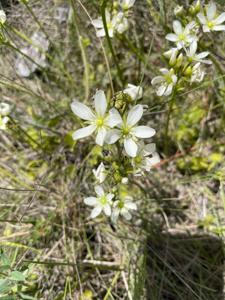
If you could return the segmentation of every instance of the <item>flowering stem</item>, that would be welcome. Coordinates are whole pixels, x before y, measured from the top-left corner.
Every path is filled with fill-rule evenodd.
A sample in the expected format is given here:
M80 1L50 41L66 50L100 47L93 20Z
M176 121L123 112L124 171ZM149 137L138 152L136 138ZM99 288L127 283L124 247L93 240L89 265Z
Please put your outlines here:
M111 53L116 66L119 78L123 87L124 87L124 80L123 78L121 69L112 45L111 40L109 36L107 24L105 12L106 10L107 1L109 0L103 0L103 2L101 6L101 11L102 19L106 36L107 42Z

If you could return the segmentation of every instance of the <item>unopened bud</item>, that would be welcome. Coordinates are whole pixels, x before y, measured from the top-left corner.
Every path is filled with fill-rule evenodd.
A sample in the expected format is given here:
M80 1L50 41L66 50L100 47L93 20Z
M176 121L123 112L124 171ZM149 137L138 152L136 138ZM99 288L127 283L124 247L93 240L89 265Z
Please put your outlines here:
M174 15L177 16L181 16L183 14L184 10L183 6L177 5L174 10Z

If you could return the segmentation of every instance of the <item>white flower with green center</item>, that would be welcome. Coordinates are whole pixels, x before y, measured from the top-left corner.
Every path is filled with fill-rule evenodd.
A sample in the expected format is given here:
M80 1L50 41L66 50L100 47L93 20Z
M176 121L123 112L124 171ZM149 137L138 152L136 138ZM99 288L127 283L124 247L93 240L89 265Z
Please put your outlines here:
M84 203L87 205L92 206L94 207L91 213L90 217L93 218L99 216L103 211L106 216L110 216L111 214L112 199L114 198L114 194L109 193L107 194L106 194L101 186L96 186L95 189L95 191L97 195L97 197L88 197L84 199Z
M210 60L206 60L203 58L206 58L209 54L209 52L207 51L202 52L198 54L196 53L197 51L197 43L195 40L190 46L190 48L186 50L186 54L188 58L189 62L199 62L207 64L211 64L212 63Z
M7 128L7 123L8 123L10 119L6 116L3 116L3 118L0 114L0 130L6 130Z
M95 113L91 109L81 102L75 101L71 104L71 108L74 114L83 120L87 121L88 126L82 128L75 131L72 136L74 140L81 139L91 135L95 132L97 133L95 141L97 145L103 146L107 131L117 125L121 121L117 119L111 114L106 113L107 107L107 101L105 95L103 91L100 90L96 92L94 97Z
M143 105L135 105L128 113L123 119L120 115L117 110L113 109L109 112L111 113L113 119L120 121L117 126L118 129L113 129L108 132L106 139L106 143L111 144L115 143L120 139L122 139L124 144L124 148L128 156L135 157L137 153L138 147L137 143L140 138L150 138L155 135L155 130L147 126L138 126L136 125L142 117L143 113Z
M170 69L170 70L163 68L159 71L164 75L160 76L157 76L152 79L151 84L156 86L156 94L159 96L168 96L172 93L173 89L177 82L177 77L174 72L174 69Z
M128 221L132 219L132 216L130 212L132 210L137 210L137 206L133 201L132 197L128 197L128 196L124 198L126 199L120 200L118 200L113 203L113 209L111 217L112 220L115 224L117 221L119 216L121 216L125 218Z
M204 78L205 73L202 69L201 67L201 63L200 62L196 64L195 64L192 69L191 82L191 83L194 82L202 82L202 81Z
M2 116L6 116L10 113L11 109L11 106L8 104L4 102L1 102L0 105L0 115Z
M6 15L4 11L2 10L0 10L0 24L3 25L4 25L4 24L6 21Z
M99 17L99 18L92 21L92 23L95 28L97 32L97 37L104 37L106 35L103 22L101 17ZM116 26L115 20L111 19L111 16L107 9L105 13L106 18L106 22L109 36L110 37L112 38L114 34L115 24Z
M149 172L153 166L159 163L160 162L160 158L158 153L156 151L156 145L153 143L144 145L144 143L140 143L139 147L138 148L137 156L136 157L132 159L132 163L133 167L135 170L135 175L143 175L143 171L145 171Z
M136 86L132 84L128 84L127 88L126 89L125 88L123 92L129 95L133 101L140 100L143 96L143 88L140 86Z
M202 12L197 15L198 18L203 27L203 32L218 31L225 31L225 25L221 25L225 20L225 12L219 15L217 15L217 10L216 5L214 2L210 2L210 3L206 8L206 15L203 13Z
M120 0L120 6L121 6L123 10L127 10L131 8L134 4L136 0Z
M93 173L95 177L100 184L104 182L106 178L107 174L106 173L105 167L103 162L101 162L101 163L98 167L98 168L93 170Z
M190 45L193 41L197 40L197 36L195 34L195 30L196 24L193 20L193 22L191 22L184 27L182 25L180 21L176 20L173 23L173 27L174 33L171 33L166 35L166 39L172 42L175 42L177 46L178 49L180 49Z

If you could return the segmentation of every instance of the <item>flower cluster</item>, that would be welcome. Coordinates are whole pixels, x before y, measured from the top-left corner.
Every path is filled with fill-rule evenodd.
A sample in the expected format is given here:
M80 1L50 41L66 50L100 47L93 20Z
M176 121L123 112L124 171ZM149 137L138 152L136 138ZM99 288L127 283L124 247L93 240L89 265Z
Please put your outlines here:
M0 130L6 130L7 128L7 124L9 121L10 120L8 116L11 110L11 106L8 104L4 102L1 102L0 105Z
M127 15L128 17L128 10L134 5L135 1L136 0L120 0L119 3L119 11L116 4L111 14L107 9L105 13L106 17L106 21L109 37L111 38L113 37L115 33L121 34L127 30L129 25ZM96 28L97 36L98 37L103 37L106 35L102 18L100 16L99 18L92 21L93 26Z
M170 69L163 68L159 71L163 74L152 79L152 85L156 87L156 92L158 96L169 96L175 89L179 90L185 82L193 83L194 82L200 82L203 80L205 73L203 65L206 64L211 64L211 61L205 58L211 54L207 51L199 52L202 46L199 39L202 37L202 33L214 31L225 31L225 25L221 25L225 20L225 12L219 15L217 13L216 4L212 1L207 5L203 7L199 1L198 1L189 8L189 13L185 14L184 8L181 6L177 7L174 12L177 17L180 19L173 21L173 33L166 34L166 39L172 43L173 43L173 47L164 53L164 55L168 62Z
M74 114L85 121L85 126L75 131L72 136L74 140L82 139L91 136L95 136L95 143L101 147L105 147L110 154L106 161L102 161L97 168L92 171L97 182L95 189L97 197L89 197L84 200L85 204L89 205L94 207L91 214L92 219L96 217L102 212L107 216L111 216L112 220L116 221L121 214L126 220L132 219L129 210L136 210L137 207L132 198L125 193L121 192L121 186L127 184L131 175L137 176L143 175L145 171L149 172L152 166L159 163L159 155L157 154L155 144L145 144L143 140L151 138L155 135L155 130L148 126L138 124L144 113L144 105L135 103L142 98L143 92L142 87L129 84L127 88L116 94L114 98L108 104L105 94L102 90L97 91L94 97L94 109L90 108L84 104L76 100L72 102L71 107ZM110 192L105 194L103 184ZM109 176L110 173L114 175Z

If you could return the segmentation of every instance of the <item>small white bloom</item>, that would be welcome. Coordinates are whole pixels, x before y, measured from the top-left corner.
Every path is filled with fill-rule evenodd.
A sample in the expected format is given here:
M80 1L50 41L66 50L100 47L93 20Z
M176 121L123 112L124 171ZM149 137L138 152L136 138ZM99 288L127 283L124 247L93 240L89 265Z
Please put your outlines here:
M177 77L174 73L174 69L170 69L170 70L164 68L160 69L160 70L163 75L154 77L151 82L152 85L156 85L157 90L156 91L157 95L160 96L169 96L172 92L173 89L177 82Z
M96 186L95 189L95 191L97 195L97 197L88 197L84 199L84 203L87 205L92 206L94 207L91 213L90 217L93 218L97 217L97 216L103 212L106 216L110 216L111 214L112 199L114 198L114 194L109 193L107 194L106 194L101 186Z
M223 13L218 16L217 14L217 10L216 5L215 3L211 1L209 5L206 8L206 15L203 13L199 13L197 16L199 20L203 27L203 32L218 31L225 31L225 25L221 25L225 20L225 12Z
M128 184L129 181L127 177L123 177L121 181L122 184Z
M11 106L8 104L4 102L1 102L0 105L0 114L1 116L5 116L9 114L11 110Z
M88 123L88 126L77 130L73 133L73 139L76 140L89 136L96 131L97 133L95 141L98 145L102 146L104 143L106 135L108 129L114 127L121 121L115 118L114 118L113 114L106 114L107 106L107 102L105 94L102 90L98 90L94 96L95 112L94 112L88 107L81 102L75 101L71 104L71 108L74 114Z
M6 15L4 11L2 10L0 10L0 24L3 25L6 21Z
M135 2L135 0L120 0L120 7L121 5L122 9L127 10L133 6Z
M10 119L6 116L0 116L0 130L6 130L7 128L7 123L8 123Z
M160 162L160 158L158 153L156 151L156 145L153 143L145 145L143 144L145 143L140 143L139 147L138 148L137 156L136 157L132 159L132 164L135 170L135 174L138 175L142 175L143 173L143 171L145 171L149 172L153 166L159 163Z
M113 17L113 24L115 24L115 31L119 33L120 34L121 34L128 29L129 26L128 21L124 14L121 12L118 13L118 14Z
M138 126L136 125L142 117L143 113L143 105L135 105L128 113L127 117L122 119L119 113L114 109L111 110L111 114L113 114L116 119L121 120L117 126L118 129L114 129L108 132L106 139L107 144L113 144L121 138L124 144L124 148L128 156L135 157L137 153L138 148L137 143L138 139L146 138L150 138L155 135L155 130L147 126Z
M195 31L196 23L193 21L186 25L186 27L183 27L180 21L176 20L173 23L173 28L175 33L171 33L166 35L166 39L168 40L176 43L178 49L184 48L185 47L189 45L194 41L197 40L197 36L195 35Z
M206 60L203 58L206 58L209 54L209 52L208 51L202 52L198 54L196 53L197 49L197 42L195 41L190 45L189 49L186 50L186 52L189 62L193 62L194 61L203 63L207 64L211 64L212 63L210 60Z
M106 172L105 167L103 162L101 162L101 163L98 167L98 168L93 170L93 173L95 177L99 182L100 184L103 183L106 178Z
M134 203L132 198L127 196L126 198L122 200L118 200L113 203L113 209L112 213L111 218L114 223L117 222L118 218L120 215L126 219L128 221L132 219L132 214L131 216L130 210L137 210L137 205Z
M123 92L129 95L133 101L135 101L141 99L143 96L143 88L140 86L136 86L132 84L128 84L127 88L123 91Z
M205 73L202 69L201 67L201 63L200 62L196 64L195 64L192 69L191 82L191 83L194 82L201 82L203 80Z

